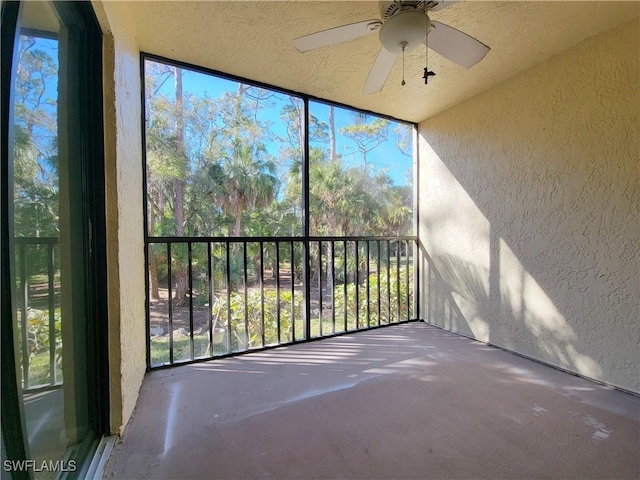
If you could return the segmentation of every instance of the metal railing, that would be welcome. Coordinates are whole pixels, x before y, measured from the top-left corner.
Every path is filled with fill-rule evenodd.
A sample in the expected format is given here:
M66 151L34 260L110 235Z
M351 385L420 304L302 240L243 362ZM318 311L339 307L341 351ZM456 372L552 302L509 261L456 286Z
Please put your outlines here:
M19 338L19 362L22 373L22 386L25 391L62 385L61 359L58 353L62 348L59 316L60 302L59 267L57 260L58 254L58 237L15 237L17 305L16 314Z
M246 237L149 237L147 245L147 273L148 277L147 318L148 336L147 355L150 368L213 358L418 319L416 295L417 272L414 267L417 239L411 236L387 237Z

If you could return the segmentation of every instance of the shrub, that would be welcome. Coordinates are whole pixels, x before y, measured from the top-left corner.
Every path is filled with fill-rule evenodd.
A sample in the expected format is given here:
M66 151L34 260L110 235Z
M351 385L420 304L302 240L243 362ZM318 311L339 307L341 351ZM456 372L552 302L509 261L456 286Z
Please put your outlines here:
M281 343L293 340L293 333L294 323L302 322L302 312L303 296L301 292L293 292L281 289L279 295L277 289L265 288L262 294L260 289L251 288L246 294L246 305L244 292L230 292L228 303L226 295L217 298L212 307L213 316L216 324L226 326L228 313L231 326L232 336L232 349L238 348L250 348L263 345L262 339L264 334L264 345L277 344L279 332Z

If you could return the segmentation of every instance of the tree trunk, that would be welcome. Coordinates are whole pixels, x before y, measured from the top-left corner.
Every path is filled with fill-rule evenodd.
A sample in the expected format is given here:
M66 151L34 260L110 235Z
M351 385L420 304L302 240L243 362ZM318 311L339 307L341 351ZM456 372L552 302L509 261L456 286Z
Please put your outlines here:
M182 69L175 67L175 88L176 110L176 145L177 155L184 157L184 121L183 100ZM175 194L175 208L176 236L184 236L184 177L179 177L174 180Z
M331 161L335 160L336 156L336 145L335 130L334 111L334 107L329 105L329 129L330 151L330 155L329 157Z
M240 236L242 230L241 217L242 213L241 209L237 206L236 206L234 230L233 232L233 236L238 237Z
M305 124L308 120L305 118L304 109L299 107L298 112L298 137L300 152L300 158L302 158L304 149L305 135Z
M148 253L149 271L151 295L152 300L159 300L159 294L157 268L156 255L151 246L149 246ZM149 235L153 235L153 227L155 223L155 211L152 205L149 208Z
M187 301L187 294L189 291L187 270L183 265L177 266L176 264L174 269L175 287L175 294L174 298L173 305L177 307L184 306Z
M326 257L327 259L327 273L325 281L326 286L327 290L331 292L331 298L333 298L334 275L333 264L332 260L334 255L334 246L333 242L328 242L327 253Z
M184 123L183 100L182 69L176 67L174 72L175 76L175 84L174 82L176 105L176 154L185 157L184 144ZM180 237L184 236L184 178L181 177L174 180L174 191L175 195L174 216L176 227L176 236ZM174 300L174 306L181 306L185 304L189 288L187 276L187 270L184 265L180 264L174 266L173 272L176 284Z

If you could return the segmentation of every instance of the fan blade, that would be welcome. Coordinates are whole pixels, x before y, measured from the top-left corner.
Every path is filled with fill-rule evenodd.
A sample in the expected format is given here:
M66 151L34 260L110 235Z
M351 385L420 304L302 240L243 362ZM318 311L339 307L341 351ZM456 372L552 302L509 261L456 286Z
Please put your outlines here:
M395 61L397 54L388 52L385 48L381 48L379 53L372 67L364 87L363 92L365 94L371 94L379 92L383 87L387 79Z
M430 12L434 12L442 10L456 3L460 0L445 0L439 2L433 7L429 9Z
M432 28L427 38L429 48L448 59L466 68L470 68L484 58L490 50L490 48L474 38L461 31L449 26L436 21L431 21Z
M378 18L340 26L300 37L294 40L294 46L300 52L304 52L323 47L340 43L364 36L377 30L382 23ZM371 26L377 26L378 28L371 28Z

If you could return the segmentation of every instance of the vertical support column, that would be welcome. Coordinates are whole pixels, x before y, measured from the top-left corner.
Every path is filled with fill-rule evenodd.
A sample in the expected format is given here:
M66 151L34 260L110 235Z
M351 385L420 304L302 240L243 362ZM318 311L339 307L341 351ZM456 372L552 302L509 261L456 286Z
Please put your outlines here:
M348 291L347 272L348 274L347 267L347 242L345 239L343 242L343 251L344 256L343 263L343 276L344 280L343 284L344 298L344 332L348 331Z
M420 288L421 282L419 266L420 262L419 215L420 204L419 199L419 194L420 190L419 183L420 174L419 163L418 140L418 128L414 124L412 140L413 146L412 150L413 156L413 194L414 204L413 208L414 212L413 222L414 226L414 230L413 234L415 237L413 253L413 260L414 270L413 274L414 290L414 318L420 320Z
M304 322L304 338L308 340L311 336L311 311L310 307L311 299L310 276L310 267L309 216L310 216L309 205L310 198L309 191L309 114L309 102L308 98L303 98L304 112L304 117L303 122L304 126L303 165L302 184L303 200L302 210L303 212L303 249L304 253L303 264L304 288L303 316Z
M153 247L149 243L149 232L151 227L151 236L156 235L155 230L155 225L149 221L149 207L147 198L148 186L146 173L148 168L147 156L146 127L145 114L147 106L146 101L145 88L142 88L140 93L141 109L141 127L140 136L142 144L142 174L144 200L142 201L143 215L144 246L145 270L145 300L146 356L147 369L151 368L151 314L150 310L151 304L149 257L150 252ZM145 86L145 62L142 56L140 58L140 79L141 85ZM174 362L172 359L173 354L172 345L172 341L173 331L170 324L168 335L170 348L170 363ZM167 256L167 262L170 267L171 257ZM171 296L169 288L169 300ZM170 312L170 303L168 303L169 307Z
M193 307L193 274L192 263L193 265L192 250L193 246L191 241L187 242L188 258L188 278L189 300L189 326L190 330L189 335L189 345L190 359L193 360L195 355L194 340L194 330Z

